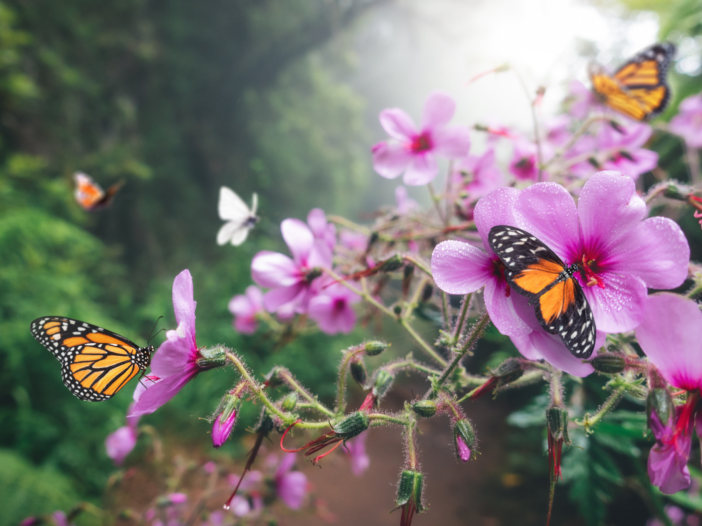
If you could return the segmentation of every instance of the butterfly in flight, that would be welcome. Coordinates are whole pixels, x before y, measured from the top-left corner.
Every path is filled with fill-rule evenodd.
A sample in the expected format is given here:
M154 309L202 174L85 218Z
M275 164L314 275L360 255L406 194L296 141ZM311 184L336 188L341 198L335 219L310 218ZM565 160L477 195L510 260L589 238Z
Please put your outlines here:
M587 359L595 349L596 329L594 317L583 290L574 276L580 270L577 264L566 266L554 252L530 233L511 226L500 225L492 228L489 233L488 240L492 249L505 266L505 277L511 287L521 294L529 298L529 304L534 306L537 318L541 326L549 333L560 336L566 346L575 357Z
M35 319L30 326L33 336L57 358L62 365L62 377L64 383L72 393L81 400L95 402L109 399L141 371L145 370L150 364L153 346L140 347L124 337L97 326L73 319L57 316L48 316Z
M672 43L657 43L640 52L622 66L611 76L607 74L601 66L594 64L590 66L590 76L595 96L603 103L615 110L629 117L639 121L644 121L662 112L668 104L670 97L670 89L666 81L667 70L675 54L676 48Z
M74 175L76 185L75 196L76 200L81 207L88 211L97 211L108 207L111 203L115 195L124 183L120 182L113 185L105 192L89 175L77 171Z
M253 193L251 210L237 194L227 187L221 187L218 207L219 215L222 220L227 221L220 229L217 236L217 244L223 245L229 242L235 246L239 246L246 240L248 233L255 225L259 219L256 215L257 203L257 194Z

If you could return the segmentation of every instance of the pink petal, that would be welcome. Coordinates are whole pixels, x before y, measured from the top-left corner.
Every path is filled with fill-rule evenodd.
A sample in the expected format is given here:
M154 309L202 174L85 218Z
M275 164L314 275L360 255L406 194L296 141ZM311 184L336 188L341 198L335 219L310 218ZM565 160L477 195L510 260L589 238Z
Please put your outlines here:
M250 335L255 333L258 327L258 322L256 318L248 317L237 317L234 322L234 326L237 332L242 333L240 334Z
M106 438L105 445L108 457L111 458L116 465L121 465L128 454L132 451L136 444L137 436L134 430L128 426L123 426L112 433Z
M652 447L648 461L648 472L652 484L658 487L665 494L673 494L679 491L690 487L691 483L689 471L687 467L687 457L676 452L675 446L671 444L663 445L656 444Z
M443 242L436 246L432 255L431 265L434 280L440 289L451 294L465 294L477 291L485 285L494 276L494 266L491 258L483 251L463 242L450 240Z
M356 320L356 316L354 310L344 301L344 306L341 310L337 310L336 305L336 297L325 294L322 294L311 299L308 308L307 312L311 319L317 322L321 331L327 334L349 333L353 330Z
M302 295L306 292L307 287L302 283L298 283L291 286L271 290L264 295L264 303L265 307L268 312L275 312L289 304L293 303L301 299Z
M176 331L172 330L166 332L166 341L161 344L155 353L151 362L151 370L154 375L162 378L179 374L187 367L192 364L194 358L197 354L197 348L194 337L195 336L185 331L185 327L181 324Z
M688 274L688 264L690 256L690 249L686 238L677 223L667 218L661 217L652 217L638 224L636 228L612 247L606 261L607 267L616 270L621 270L641 278L649 288L660 289L671 289L682 285Z
M432 181L438 173L438 167L436 161L431 153L423 153L414 155L403 177L404 185L413 186L423 185Z
M636 179L642 174L652 170L658 165L658 153L644 149L635 149L628 152L633 161L623 156L618 157L616 160L608 160L603 163L602 167L607 170L614 170L619 171L626 175Z
M281 231L284 239L290 251L293 256L293 260L299 265L307 265L307 260L314 244L314 237L309 227L303 221L296 219L286 219L281 224Z
M569 374L579 377L585 377L595 371L591 365L582 362L582 358L577 358L570 353L560 338L550 334L540 328L525 335L512 335L510 337L520 353L529 359L535 359L542 358L555 367ZM604 333L601 333L600 342L604 344Z
M277 489L278 497L290 508L294 510L300 509L307 492L307 479L306 475L298 471L294 471L281 476L277 482Z
M530 233L544 243L551 249L566 263L572 263L573 254L577 254L580 236L579 231L578 212L572 197L563 186L550 182L535 184L522 191L517 200L514 211L515 217L520 224L516 225Z
M645 304L644 314L642 322L636 330L636 334L639 344L651 362L657 367L667 382L678 388L692 391L702 387L702 316L697 303L674 294L662 293L649 296Z
M179 325L182 323L191 330L194 335L195 331L195 313L196 303L193 299L193 281L190 273L187 269L179 273L174 280L172 291L172 299L176 320Z
M153 413L157 409L172 399L182 388L189 381L196 376L197 372L196 368L192 368L170 377L161 379L154 383L148 383L149 387L143 391L133 406L129 416L135 416Z
M480 198L474 210L474 218L476 226L483 242L483 246L487 250L489 254L493 254L488 241L488 234L492 227L500 225L517 226L513 211L515 204L520 193L519 190L512 188L500 188Z
M648 215L645 203L636 193L634 181L629 177L624 176L618 172L610 171L603 171L595 174L584 185L578 203L578 210L584 246L588 248L606 250L620 242L620 238L634 229Z
M505 295L506 283L502 278L493 277L492 279L488 279L484 289L484 301L491 320L500 333L508 336L529 334L532 330L521 318L516 311L513 302L516 293L512 290L509 298Z
M327 221L326 216L323 210L319 208L316 208L309 211L307 218L307 222L315 238L316 237L321 238L325 237L327 226Z
M451 159L459 159L468 155L470 147L470 134L468 128L461 126L453 126L435 130L431 133L435 154Z
M252 280L262 287L271 288L284 287L293 285L297 283L301 280L301 274L299 268L292 259L282 254L269 251L261 251L254 256L251 265Z
M427 98L424 105L422 117L422 130L429 130L445 126L452 119L455 112L455 101L447 93L436 91L430 94Z
M405 171L412 159L412 153L402 144L381 142L373 146L372 152L373 156L373 167L376 172L383 177L390 179L396 178Z
M417 130L412 120L406 112L398 108L382 110L379 117L381 125L390 137L402 142L410 140L413 136L417 135Z
M584 286L583 289L593 313L597 329L609 333L618 333L632 330L638 326L643 316L643 309L647 293L647 288L643 281L636 276L609 272L599 272L598 277L602 279L605 286L604 290L597 286Z

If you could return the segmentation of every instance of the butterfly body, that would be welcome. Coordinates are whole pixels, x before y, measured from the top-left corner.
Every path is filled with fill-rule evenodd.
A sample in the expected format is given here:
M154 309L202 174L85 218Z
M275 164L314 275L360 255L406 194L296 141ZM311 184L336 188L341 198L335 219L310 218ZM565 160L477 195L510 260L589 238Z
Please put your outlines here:
M602 103L631 118L641 121L647 120L661 113L668 104L670 97L670 89L666 80L666 75L670 64L675 54L675 45L668 43L658 43L647 48L636 55L622 66L611 76L606 73L602 67L595 65L591 67L590 74L593 92Z
M49 316L35 319L30 326L33 336L58 359L62 366L62 377L64 383L72 393L81 400L98 402L109 399L140 372L145 370L150 364L153 346L140 347L124 337L103 328L77 320L58 316Z
M217 236L217 242L220 246L229 243L235 246L239 246L246 240L248 233L255 225L259 219L256 215L257 203L257 194L253 193L251 210L237 194L227 187L221 187L218 208L219 214L221 219L227 221L220 229Z
M596 330L594 316L576 276L582 270L578 264L566 265L553 251L531 234L518 228L504 225L492 227L487 238L492 249L504 265L504 276L511 287L529 299L529 304L535 307L535 313L540 324L547 332L559 336L572 354L580 358L588 358L595 348Z
M101 210L109 206L118 190L119 190L123 184L121 181L113 185L105 192L90 176L78 171L74 176L76 185L75 196L76 200L81 207L88 211L96 211Z

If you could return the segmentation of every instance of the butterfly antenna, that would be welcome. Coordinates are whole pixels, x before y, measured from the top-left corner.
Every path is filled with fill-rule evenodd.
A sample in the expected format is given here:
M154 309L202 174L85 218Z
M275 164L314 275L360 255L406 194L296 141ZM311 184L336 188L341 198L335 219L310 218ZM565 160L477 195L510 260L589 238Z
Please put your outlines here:
M155 334L153 332L155 329L158 323L163 317L164 316L159 316L156 321L153 327L149 337L147 341L147 346L149 342L150 344L151 339L164 329L162 329Z

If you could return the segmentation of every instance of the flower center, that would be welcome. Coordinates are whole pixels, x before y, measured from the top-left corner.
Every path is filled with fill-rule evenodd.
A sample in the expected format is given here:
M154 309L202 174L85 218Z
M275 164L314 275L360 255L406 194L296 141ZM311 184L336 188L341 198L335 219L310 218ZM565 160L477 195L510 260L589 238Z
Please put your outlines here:
M341 298L338 298L334 300L334 302L333 307L334 311L338 312L342 311L345 307L346 302L345 301L345 300Z
M589 259L587 255L583 253L582 262L579 266L583 278L586 282L587 286L591 287L595 285L603 289L605 288L604 281L597 274L598 270L599 270L596 259Z
M505 283L505 297L510 297L511 290L509 284L506 279L505 274L505 267L500 259L497 258L493 260L494 271L493 272L495 276L502 279Z
M534 160L530 157L524 157L518 161L515 165L516 169L523 171L531 171L534 167Z
M413 153L418 153L430 150L432 149L432 144L431 139L428 132L424 132L419 135L414 137L411 143L410 148Z

